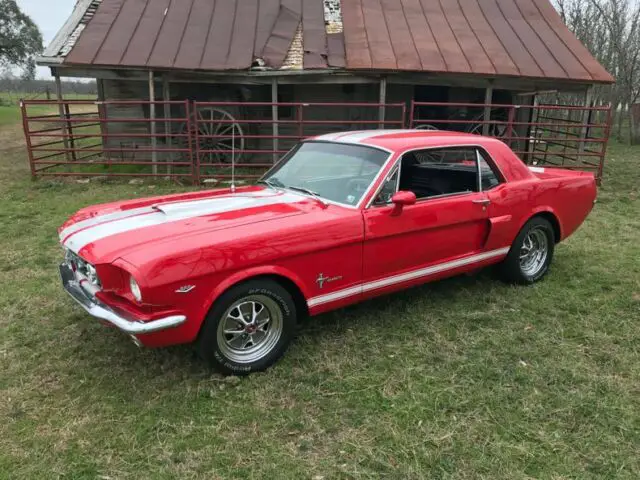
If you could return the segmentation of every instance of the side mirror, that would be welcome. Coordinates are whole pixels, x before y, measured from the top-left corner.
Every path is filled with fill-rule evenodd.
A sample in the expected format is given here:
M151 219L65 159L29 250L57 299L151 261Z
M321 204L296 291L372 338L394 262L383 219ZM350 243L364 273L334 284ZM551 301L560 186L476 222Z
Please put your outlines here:
M399 191L393 195L391 201L395 205L391 215L399 215L402 211L405 206L412 205L416 203L417 199L415 193L408 191Z

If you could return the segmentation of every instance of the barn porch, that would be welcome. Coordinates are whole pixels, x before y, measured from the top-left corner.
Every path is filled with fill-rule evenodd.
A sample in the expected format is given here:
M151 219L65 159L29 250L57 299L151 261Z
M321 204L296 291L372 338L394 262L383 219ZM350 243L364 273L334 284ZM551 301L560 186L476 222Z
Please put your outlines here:
M256 176L301 138L329 131L369 128L439 128L492 135L509 142L525 162L589 169L600 173L609 130L607 107L594 105L596 87L614 80L565 26L549 1L478 0L473 2L442 2L435 0L391 0L362 7L359 1L321 0L249 0L241 2L222 2L148 0L145 5L134 0L79 0L75 10L38 63L50 67L54 77L89 77L97 79L99 96L94 117L86 125L74 119L74 105L60 102L58 123L66 165L47 164L50 175L64 167L67 175L78 169L72 146L89 139L72 137L80 130L91 131L98 146L84 146L85 162L101 162L128 174L177 175L185 165L169 164L191 162L187 174L196 180L211 175L220 180L226 176L231 155L246 176ZM59 160L54 151L32 152L33 162ZM25 114L26 133L32 135L31 123L45 122Z

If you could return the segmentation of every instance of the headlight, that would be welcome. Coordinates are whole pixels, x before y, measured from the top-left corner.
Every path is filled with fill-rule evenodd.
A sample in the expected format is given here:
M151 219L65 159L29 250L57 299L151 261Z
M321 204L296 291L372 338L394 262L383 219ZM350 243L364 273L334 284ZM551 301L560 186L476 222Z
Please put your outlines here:
M130 276L130 289L132 294L137 301L140 302L142 301L142 297L140 288L133 276Z

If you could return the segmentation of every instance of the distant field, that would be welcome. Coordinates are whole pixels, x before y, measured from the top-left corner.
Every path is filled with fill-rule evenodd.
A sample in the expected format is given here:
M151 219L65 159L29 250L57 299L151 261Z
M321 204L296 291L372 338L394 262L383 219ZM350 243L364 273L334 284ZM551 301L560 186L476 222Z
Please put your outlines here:
M18 105L21 99L30 100L47 100L46 93L40 92L14 92L0 91L0 104L5 105ZM65 93L63 98L70 100L76 100L93 99L97 97L95 95L85 94ZM51 92L50 99L55 100L56 98L55 93Z
M46 99L45 95L41 93L15 92L0 92L0 125L6 125L19 123L21 119L21 113L19 105L21 99L42 100ZM56 108L34 106L30 108L30 115L46 114L58 112ZM70 100L90 100L95 99L95 95L87 95L69 94L64 97ZM53 94L52 99L57 98Z

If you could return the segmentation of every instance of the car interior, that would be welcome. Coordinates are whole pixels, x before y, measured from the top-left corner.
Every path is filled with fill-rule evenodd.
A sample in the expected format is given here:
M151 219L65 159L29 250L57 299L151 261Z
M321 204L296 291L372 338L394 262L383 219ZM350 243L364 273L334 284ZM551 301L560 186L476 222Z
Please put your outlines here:
M435 149L410 152L404 155L401 161L400 177L398 191L412 191L418 199L422 199L447 195L478 191L478 175L477 150L473 148L457 148L455 149ZM483 153L481 153L480 169L482 176L482 190L489 190L500 183L499 177L495 174L486 160ZM383 189L379 199L374 203L379 204L387 204L395 191L394 178Z

